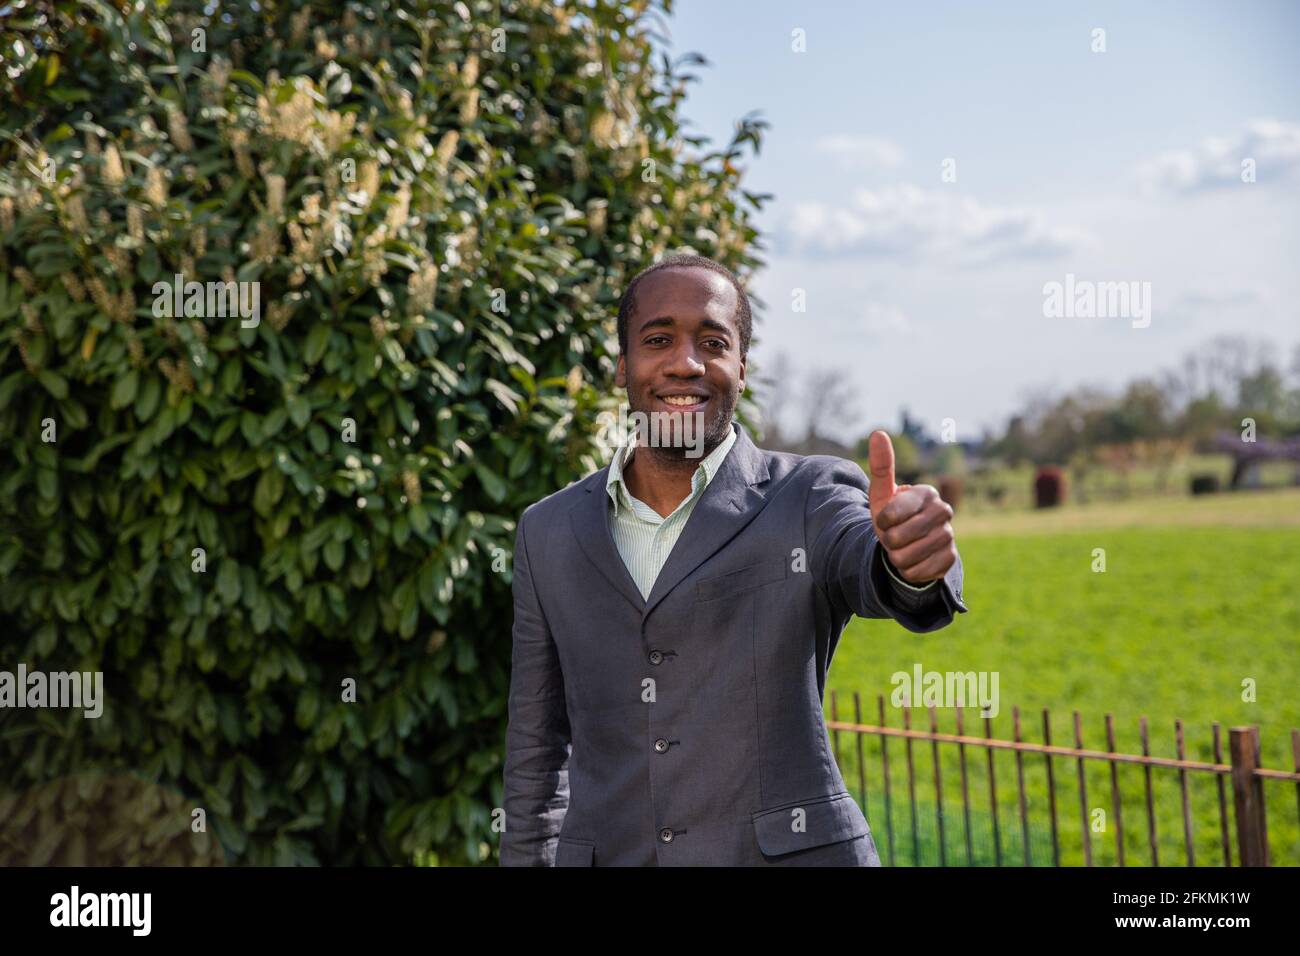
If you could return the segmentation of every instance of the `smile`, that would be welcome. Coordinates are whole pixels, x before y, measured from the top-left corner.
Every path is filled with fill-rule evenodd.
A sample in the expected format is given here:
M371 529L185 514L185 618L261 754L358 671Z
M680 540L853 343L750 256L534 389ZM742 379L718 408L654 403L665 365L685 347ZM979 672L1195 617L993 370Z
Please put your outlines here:
M674 396L661 396L660 400L664 403L672 407L687 410L696 409L707 403L708 399L706 397L694 395L676 395Z

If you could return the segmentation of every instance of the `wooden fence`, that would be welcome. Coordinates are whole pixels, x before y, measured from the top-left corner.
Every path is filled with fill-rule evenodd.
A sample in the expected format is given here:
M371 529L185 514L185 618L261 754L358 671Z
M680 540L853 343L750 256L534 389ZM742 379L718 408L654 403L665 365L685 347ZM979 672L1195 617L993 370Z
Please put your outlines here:
M1161 866L1157 835L1157 815L1152 784L1153 771L1176 772L1181 796L1182 839L1187 866L1196 866L1188 774L1211 774L1217 784L1219 865L1233 866L1232 833L1236 838L1236 860L1240 866L1270 866L1270 848L1263 787L1266 780L1290 781L1296 788L1297 818L1300 822L1300 731L1290 731L1294 772L1261 767L1259 730L1255 725L1228 729L1229 762L1224 762L1220 723L1213 723L1213 763L1186 759L1182 720L1175 720L1176 759L1151 756L1146 717L1140 718L1141 755L1116 752L1113 716L1105 714L1107 750L1085 749L1079 712L1073 712L1073 746L1053 745L1049 710L1042 711L1042 743L1023 740L1019 708L1012 708L1013 740L993 738L992 719L984 716L984 736L965 734L963 707L955 707L955 733L939 732L935 707L928 707L928 730L912 728L914 706L902 706L902 727L887 727L885 696L877 697L878 724L863 724L859 693L852 694L853 721L840 720L838 694L832 690L830 729L836 762L842 767L841 736L851 733L856 741L856 768L845 779L855 777L862 804L878 843L885 837L882 861L896 866L890 738L901 738L905 759L913 864L920 865L916 787L918 771L913 744L930 742L939 865L975 865L967 748L977 748L985 753L994 865L1045 865L1048 860L1033 858L1025 782L1026 761L1041 755L1045 765L1051 840L1051 865L1061 866L1060 839L1062 823L1058 816L1056 776L1073 762L1077 779L1078 819L1084 865L1093 866L1093 840L1114 838L1117 865L1125 866L1124 825L1118 767L1122 764L1141 765L1145 780L1145 819L1150 858L1137 864ZM1004 854L994 753L1001 750L1014 754L1023 861ZM947 849L940 744L956 746L960 771L965 859L952 859ZM1111 820L1100 837L1090 826L1085 761L1100 761L1109 765ZM868 794L869 773L862 746L866 735L880 738L879 790L883 796L883 814L873 819ZM1227 813L1230 786L1233 813Z

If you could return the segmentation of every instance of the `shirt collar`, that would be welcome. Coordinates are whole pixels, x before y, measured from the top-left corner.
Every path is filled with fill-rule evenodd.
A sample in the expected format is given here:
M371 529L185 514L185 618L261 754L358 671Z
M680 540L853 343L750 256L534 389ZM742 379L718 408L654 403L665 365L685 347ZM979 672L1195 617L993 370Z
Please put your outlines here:
M713 451L702 460L692 477L693 494L698 493L701 487L706 487L713 480L727 455L736 441L738 425L733 421L726 437ZM627 444L618 447L615 451L609 469L606 486L614 507L614 514L617 515L620 502L620 494L631 497L623 478L623 471L633 454L636 436L634 432Z

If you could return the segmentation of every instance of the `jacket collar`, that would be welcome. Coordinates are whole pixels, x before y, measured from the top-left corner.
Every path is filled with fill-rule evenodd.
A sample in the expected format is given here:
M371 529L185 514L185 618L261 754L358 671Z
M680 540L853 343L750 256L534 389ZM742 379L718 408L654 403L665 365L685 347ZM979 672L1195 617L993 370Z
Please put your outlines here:
M600 574L641 613L643 621L664 597L752 521L766 503L766 491L760 487L770 478L764 452L755 446L744 427L732 422L737 438L714 477L705 488L658 576L648 598L643 599L614 542L608 519L609 499L606 491L611 465L607 465L583 482L584 493L570 512L570 522L578 543Z

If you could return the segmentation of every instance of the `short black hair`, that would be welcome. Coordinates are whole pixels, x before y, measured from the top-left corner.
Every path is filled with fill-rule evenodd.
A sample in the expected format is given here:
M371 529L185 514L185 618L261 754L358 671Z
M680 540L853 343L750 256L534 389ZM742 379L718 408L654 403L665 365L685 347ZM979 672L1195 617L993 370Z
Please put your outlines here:
M740 358L746 358L750 343L752 327L752 315L749 300L737 276L725 266L709 258L694 254L677 254L663 259L638 273L631 281L620 300L617 325L620 352L626 355L628 348L628 323L635 313L637 287L645 276L664 269L696 267L708 269L725 277L737 292L738 304L734 319L740 335Z

